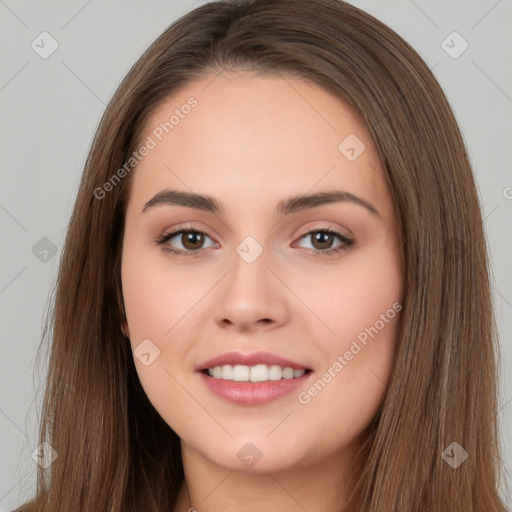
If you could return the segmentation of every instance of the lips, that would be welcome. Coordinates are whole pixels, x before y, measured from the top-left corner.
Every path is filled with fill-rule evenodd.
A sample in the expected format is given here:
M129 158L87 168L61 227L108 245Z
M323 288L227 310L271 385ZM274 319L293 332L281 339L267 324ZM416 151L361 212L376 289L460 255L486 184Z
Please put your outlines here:
M227 380L213 378L201 372L197 373L199 379L202 383L211 393L224 400L240 406L255 406L262 405L275 400L288 398L295 393L297 393L311 381L313 373L306 373L300 377L287 380L283 379L276 381L254 382L238 382Z
M303 364L269 352L256 352L248 354L234 351L230 351L205 361L195 368L199 379L212 393L225 400L240 405L253 406L265 404L296 391L310 381L314 371ZM258 368L256 378L253 373L254 368ZM264 375L260 374L264 370L268 370L268 374ZM247 378L249 370L251 378L249 383ZM212 369L216 370L217 375L212 375ZM228 371L225 378L224 370ZM232 376L234 380L229 380Z
M307 370L311 371L311 369L301 363L287 359L276 354L268 352L257 352L246 354L234 351L230 351L203 362L194 369L197 371L204 371L217 366L228 365L237 365L254 366L259 364L272 365L278 365L284 368L287 367L297 370Z

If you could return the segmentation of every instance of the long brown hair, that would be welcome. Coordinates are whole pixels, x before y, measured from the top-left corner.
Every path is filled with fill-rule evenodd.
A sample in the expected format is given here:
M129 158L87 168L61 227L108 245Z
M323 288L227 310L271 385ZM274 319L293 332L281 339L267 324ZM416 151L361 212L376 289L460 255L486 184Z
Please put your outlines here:
M24 512L170 511L174 507L183 475L179 438L152 407L139 382L129 346L119 329L124 316L120 271L121 245L131 172L99 198L97 191L125 164L138 144L151 113L167 98L195 78L224 69L289 74L313 81L351 106L367 124L383 162L400 225L405 273L405 293L394 366L384 401L371 426L367 452L357 488L361 499L358 511L506 512L499 495L501 463L497 427L497 338L492 309L486 248L479 200L464 142L448 101L429 68L412 47L387 26L352 5L336 0L236 0L206 3L173 23L147 50L128 73L108 105L90 149L69 227L59 270L55 299L43 338L52 340L40 429L40 443L47 441L59 456L47 469L38 468L37 496L22 506ZM441 455L455 441L469 454L466 460L455 469Z

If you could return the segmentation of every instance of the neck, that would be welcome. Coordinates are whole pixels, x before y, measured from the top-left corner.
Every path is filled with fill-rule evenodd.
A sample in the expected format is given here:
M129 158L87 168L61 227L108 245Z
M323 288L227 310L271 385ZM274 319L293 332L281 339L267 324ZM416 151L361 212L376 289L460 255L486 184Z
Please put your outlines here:
M356 496L348 502L362 469L363 459L357 455L358 446L349 451L335 453L329 460L324 459L282 471L240 472L225 469L204 457L182 441L181 445L185 476L174 512L216 512L220 509L224 512L238 512L244 504L250 503L252 512L268 512L268 510L278 510L282 512L334 512L356 512L358 500Z

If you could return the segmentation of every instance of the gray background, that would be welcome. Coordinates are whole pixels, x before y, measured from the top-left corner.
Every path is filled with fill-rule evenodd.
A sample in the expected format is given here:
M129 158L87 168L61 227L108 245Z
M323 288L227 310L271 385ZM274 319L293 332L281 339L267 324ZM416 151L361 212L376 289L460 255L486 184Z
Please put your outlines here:
M86 155L104 108L129 68L156 37L179 16L203 2L184 1L54 0L44 2L0 0L0 44L2 60L0 71L1 153L0 224L3 251L0 277L1 344L0 351L0 511L11 510L34 493L36 464L30 455L37 446L37 421L46 369L34 365L51 286L55 280L60 253ZM509 264L511 251L510 222L512 210L511 136L512 84L511 54L512 46L512 0L449 1L405 0L400 1L354 0L350 2L377 17L404 37L432 68L453 107L467 144L481 194L494 277L493 290L502 350L502 375L499 416L506 471L503 481L510 486L512 470L512 282ZM44 60L30 45L45 30L59 43L56 51ZM454 59L464 43L458 36L446 38L456 30L469 45L466 51ZM511 491L504 491L508 504L512 505Z

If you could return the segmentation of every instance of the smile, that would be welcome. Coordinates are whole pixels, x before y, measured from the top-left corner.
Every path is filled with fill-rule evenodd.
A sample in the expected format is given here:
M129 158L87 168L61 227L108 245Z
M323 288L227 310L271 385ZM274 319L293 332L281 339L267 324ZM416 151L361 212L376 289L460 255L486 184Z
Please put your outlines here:
M196 373L208 390L217 396L239 405L257 405L266 403L298 390L309 380L314 372L301 363L270 352L261 352L244 353L237 351L229 351L207 360L195 367Z
M241 382L254 382L277 381L284 379L288 380L300 377L310 370L302 369L295 370L290 367L283 367L279 365L272 365L258 364L254 366L225 364L221 366L215 366L206 370L211 377L218 379Z

